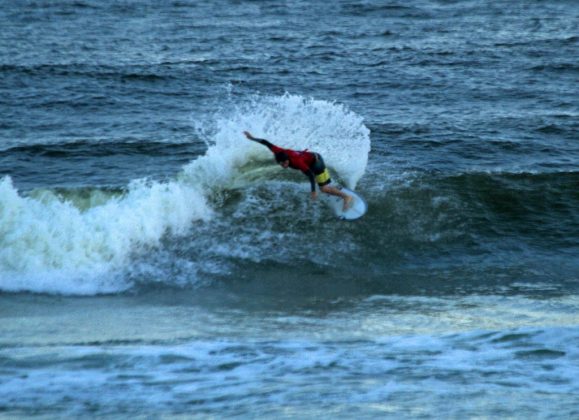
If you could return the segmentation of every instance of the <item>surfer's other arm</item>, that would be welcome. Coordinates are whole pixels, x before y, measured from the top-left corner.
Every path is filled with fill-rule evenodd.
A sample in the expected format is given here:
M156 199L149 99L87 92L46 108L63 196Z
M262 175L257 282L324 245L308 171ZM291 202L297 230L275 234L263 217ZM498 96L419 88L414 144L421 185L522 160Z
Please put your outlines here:
M313 171L309 169L306 171L302 171L308 178L310 182L311 190L311 195L312 199L316 199L316 186L315 175Z

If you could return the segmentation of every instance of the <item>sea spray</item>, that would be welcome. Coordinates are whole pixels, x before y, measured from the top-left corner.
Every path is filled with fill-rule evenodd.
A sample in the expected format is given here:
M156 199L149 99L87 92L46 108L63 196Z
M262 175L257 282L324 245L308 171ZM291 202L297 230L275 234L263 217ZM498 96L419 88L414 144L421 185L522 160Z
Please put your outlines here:
M206 155L185 167L184 172L187 177L208 186L222 188L237 177L242 166L252 160L272 162L271 152L264 147L247 141L241 132L248 130L257 137L265 138L281 147L299 150L310 150L322 154L326 163L337 177L349 187L354 188L364 173L368 162L368 155L370 151L370 132L363 122L363 118L348 110L345 106L331 102L304 98L298 95L286 94L282 96L263 97L254 96L244 103L233 106L231 111L221 111L208 120L210 124L200 124L198 130L209 146Z

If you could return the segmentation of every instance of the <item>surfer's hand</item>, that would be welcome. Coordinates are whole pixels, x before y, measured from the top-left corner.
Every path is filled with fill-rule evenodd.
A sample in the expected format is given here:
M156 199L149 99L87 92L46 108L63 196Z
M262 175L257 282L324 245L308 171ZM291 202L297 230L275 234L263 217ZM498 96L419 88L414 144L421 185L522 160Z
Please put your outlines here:
M243 132L246 137L250 140L253 140L254 138L251 134L250 132L246 131Z
M316 200L317 198L317 193L316 191L312 191L311 194L311 198L312 200Z

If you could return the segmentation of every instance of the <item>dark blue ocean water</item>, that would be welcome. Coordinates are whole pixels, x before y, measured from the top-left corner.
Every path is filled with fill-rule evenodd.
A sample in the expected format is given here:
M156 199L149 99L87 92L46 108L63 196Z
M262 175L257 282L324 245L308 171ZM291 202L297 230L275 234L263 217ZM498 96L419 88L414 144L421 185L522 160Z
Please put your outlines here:
M170 416L288 418L463 417L568 418L579 416L579 316L579 3L572 1L413 0L409 1L134 1L61 0L0 2L0 416L155 417ZM305 176L276 168L268 150L243 138L244 129L281 146L322 152L336 182L354 188L368 200L368 215L352 224L336 220L323 199L311 203Z

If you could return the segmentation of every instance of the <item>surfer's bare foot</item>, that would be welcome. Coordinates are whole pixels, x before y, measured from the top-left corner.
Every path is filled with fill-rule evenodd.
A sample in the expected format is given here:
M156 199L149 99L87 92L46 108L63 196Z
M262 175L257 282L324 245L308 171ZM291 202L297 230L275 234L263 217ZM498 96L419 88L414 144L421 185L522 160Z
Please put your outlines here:
M351 207L353 201L353 197L349 195L346 195L346 196L344 199L343 211L345 212L346 211Z

